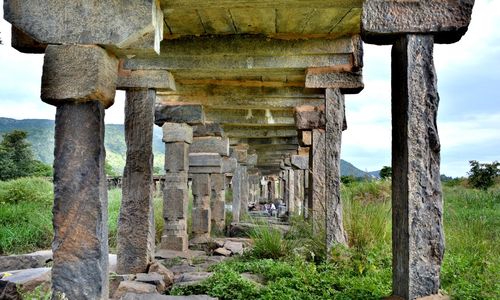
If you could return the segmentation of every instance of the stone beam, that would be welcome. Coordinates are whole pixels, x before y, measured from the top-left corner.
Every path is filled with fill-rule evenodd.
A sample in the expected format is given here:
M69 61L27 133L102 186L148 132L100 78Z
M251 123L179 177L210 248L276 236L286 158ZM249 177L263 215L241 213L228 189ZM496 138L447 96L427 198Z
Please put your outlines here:
M223 124L255 124L270 125L274 124L278 125L295 125L294 116L294 110L290 108L290 109L237 109L236 108L226 109L205 107L205 115L207 121Z
M197 104L174 104L170 105L160 104L155 104L155 125L162 126L165 122L178 123L184 123L192 125L204 123L205 117L204 111L202 106Z
M196 137L201 137L216 136L221 137L225 134L222 127L219 123L207 122L206 123L198 125L194 125L193 128L193 136Z
M205 1L193 0L161 0L161 7L164 9L191 9L195 7L207 9L219 8L232 9L242 8L247 9L258 9L283 7L290 8L288 7L301 8L315 8L319 9L332 8L344 8L361 7L362 0L334 0L330 1L314 0L310 0L306 2L298 0L274 0L276 1L266 0L254 1L250 2L245 0L227 0L223 1L217 0L209 0Z
M474 0L448 1L434 0L412 1L378 0L369 0L364 2L362 16L362 30L363 40L368 43L377 44L391 44L397 40L399 35L406 34L429 34L434 36L434 41L438 43L453 43L459 41L466 32L470 22Z
M305 170L309 169L309 155L293 155L292 154L291 159L292 166L296 168L301 170Z
M343 94L356 94L362 91L364 87L362 76L362 72L339 72L335 70L331 70L318 68L308 68L306 72L306 77L305 86L309 88L336 88L340 89Z
M193 138L193 142L190 147L190 153L216 153L223 156L229 156L229 139L224 137L213 137L209 136L207 137L199 137Z
M258 138L230 138L230 145L245 144L258 146L259 145L298 145L298 141L297 137L278 137L274 138L270 138L266 139Z
M47 44L40 43L22 31L18 29L13 25L11 28L11 46L15 49L23 53L38 54L44 53L47 46Z
M158 90L175 90L175 81L171 73L165 70L130 70L120 69L118 73L117 89L122 90L133 88L150 88Z
M297 137L297 132L295 126L280 126L258 125L249 124L245 125L224 125L224 130L227 137L232 138L260 138L293 137Z
M219 84L177 84L177 90L168 92L160 92L157 98L157 103L196 103L212 108L224 108L247 109L253 108L284 109L289 109L303 104L316 105L324 104L324 92L320 89L310 89L302 87L286 86L280 87L258 86L242 86L242 82L218 82Z
M351 37L330 40L320 39L289 40L281 39L268 39L262 36L249 35L245 36L232 36L185 37L162 42L160 56L146 55L136 57L126 60L125 67L129 69L167 69L171 71L186 70L204 70L208 71L227 70L267 70L302 69L310 67L328 67L337 66L343 69L353 68L353 54L356 48Z
M155 38L153 45L159 52L159 43L163 37L163 13L158 5L157 1L148 0L128 1L122 0L109 2L105 1L94 1L90 0L74 1L42 0L25 1L21 0L6 0L4 4L4 18L13 25L40 43L47 44L115 45L121 48L128 47L147 34L153 34Z

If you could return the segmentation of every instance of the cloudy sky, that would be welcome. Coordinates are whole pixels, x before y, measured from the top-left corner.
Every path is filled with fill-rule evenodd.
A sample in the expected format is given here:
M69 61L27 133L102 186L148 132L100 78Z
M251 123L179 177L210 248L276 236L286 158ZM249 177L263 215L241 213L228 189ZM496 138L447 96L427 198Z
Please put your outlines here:
M441 102L438 117L438 124L442 147L442 165L441 172L450 176L465 176L469 169L468 160L487 162L500 159L500 0L476 0L471 24L468 33L455 45L435 45L435 60ZM365 90L359 95L345 97L349 129L343 135L342 158L364 170L377 170L391 162L390 87L390 47L384 47L365 45L365 65L364 70ZM0 116L18 119L34 118L45 119L54 119L55 109L39 99L43 55L28 55L20 53L10 47L10 25L0 17L0 36L4 44L0 48ZM118 93L115 105L106 112L106 123L123 123L123 93ZM4 14L0 6L0 16Z

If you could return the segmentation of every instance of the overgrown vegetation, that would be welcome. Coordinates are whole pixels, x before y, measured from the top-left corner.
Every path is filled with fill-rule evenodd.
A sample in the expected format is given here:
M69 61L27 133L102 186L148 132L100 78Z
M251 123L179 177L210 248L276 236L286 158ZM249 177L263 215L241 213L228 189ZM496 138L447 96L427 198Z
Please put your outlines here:
M9 133L5 133L1 142L0 143L0 180L8 180L22 177L37 176L51 176L52 172L52 167L34 159L30 144L26 140L28 135L26 131L15 130Z
M312 225L296 215L291 218L291 230L284 236L280 231L263 228L257 229L252 235L255 241L255 248L242 257L214 266L214 276L196 286L180 286L172 290L171 294L206 294L223 299L379 299L391 293L391 228L390 181L371 181L367 182L352 182L341 187L344 206L344 225L349 237L349 247L334 247L327 257L320 227L320 234L312 234ZM456 183L444 185L445 208L444 215L446 238L446 252L441 275L442 291L457 299L498 299L500 294L500 206L500 184L486 191L467 188L463 180ZM44 179L25 178L0 183L0 254L24 253L49 248L52 240L52 184ZM116 247L116 229L122 191L115 189L109 192L109 241L111 250ZM163 227L161 198L158 194L154 200L158 243Z
M206 294L223 299L380 299L391 293L391 224L390 181L373 181L369 182L353 182L342 187L344 206L344 224L349 236L349 248L334 247L327 261L322 239L312 234L312 225L296 217L291 217L292 229L284 237L277 230L261 228L252 234L256 247L243 257L218 265L214 269L214 276L197 286L180 286L173 289L171 293L177 295ZM488 191L472 190L458 184L452 187L444 187L445 206L446 253L442 271L442 291L455 299L498 299L500 295L500 256L500 187ZM262 280L249 280L247 273Z
M496 161L489 163L480 163L474 160L470 161L471 169L468 173L470 179L468 180L472 187L480 189L486 190L494 185L495 180L500 174L500 163Z

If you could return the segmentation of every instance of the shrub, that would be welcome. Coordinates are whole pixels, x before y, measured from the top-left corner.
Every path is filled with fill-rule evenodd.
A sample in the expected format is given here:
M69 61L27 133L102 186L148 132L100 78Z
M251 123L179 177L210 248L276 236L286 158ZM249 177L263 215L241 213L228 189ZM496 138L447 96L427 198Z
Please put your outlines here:
M37 178L22 178L0 183L0 203L14 203L12 204L23 202L34 202L53 203L53 186L51 182L43 178Z
M251 231L250 236L253 240L253 245L251 254L255 257L260 258L271 258L276 259L282 257L286 254L286 247L285 242L282 235L280 231L274 228L267 226L259 226Z
M500 163L496 161L490 164L486 163L480 163L474 160L470 161L471 169L468 173L469 177L469 183L475 188L481 189L485 190L494 185L495 181L494 181L496 177L500 175Z

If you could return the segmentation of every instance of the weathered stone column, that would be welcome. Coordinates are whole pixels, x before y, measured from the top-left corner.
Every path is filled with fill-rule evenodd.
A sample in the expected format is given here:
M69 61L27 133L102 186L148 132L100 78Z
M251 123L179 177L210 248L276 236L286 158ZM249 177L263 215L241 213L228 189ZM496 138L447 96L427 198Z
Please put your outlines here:
M458 41L467 30L474 1L423 1L415 5L393 1L367 1L363 6L362 28L365 42L380 44L393 44L392 55L392 154L393 180L392 184L393 264L393 294L408 300L439 293L440 281L439 277L444 251L443 208L440 178L440 145L436 122L436 118L439 101L436 76L433 61L433 42L451 43Z
M163 192L163 215L165 223L161 239L161 249L180 251L188 251L188 246L187 220L188 218L188 181L189 159L188 157L190 144L192 143L193 135L191 126L184 123L164 123L162 127L163 131L163 141L165 144L165 184Z
M217 181L214 187L211 184L211 176L214 174L224 176L222 170L222 156L229 156L229 139L218 136L198 136L193 139L193 143L190 149L190 174L193 181L193 226L192 230L194 243L203 242L210 237L212 217L211 208L211 200L221 202L217 199L213 199L212 194L212 189L215 188L219 191L224 185L224 181ZM214 176L213 179L224 179Z
M344 96L339 89L326 89L325 101L326 121L326 131L325 140L326 152L325 167L327 171L326 176L326 244L328 250L336 244L347 244L347 236L343 227L342 210L342 206L340 196L340 154L342 133L344 126L345 115L344 104Z
M296 210L299 215L304 215L304 208L303 206L305 202L305 173L309 166L309 157L304 155L291 155L291 164L295 169L294 174L295 172L295 188L297 196L296 206Z
M154 105L156 94L154 89L129 89L126 95L125 118L125 138L127 145L126 165L124 170L122 182L122 199L118 223L117 260L117 274L139 273L146 272L149 264L154 260L155 242L155 233L153 203L153 153L152 148L154 117Z
M192 231L193 239L197 241L207 240L210 236L211 228L211 212L210 205L211 193L210 174L206 173L200 173L198 174L191 174L192 181L193 203L192 219L193 221Z
M248 154L247 152L248 146L243 144L231 148L231 157L237 159L237 165L235 169L232 181L233 191L233 201L232 208L233 218L233 222L237 223L240 222L240 216L242 209L243 194L244 186L243 188L244 176L243 172L245 167L241 164L246 164Z
M221 233L223 232L225 224L225 190L226 182L225 184L226 174L212 174L210 179L211 183L211 223L212 229L214 229Z
M53 298L64 295L69 299L108 299L108 265L107 186L104 168L105 157L104 138L104 109L112 105L115 93L118 61L99 46L49 45L46 49L43 70L41 96L42 100L57 107L55 125L54 194L53 223L54 227L52 281Z

